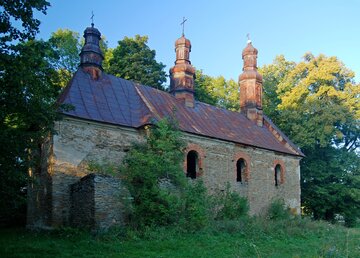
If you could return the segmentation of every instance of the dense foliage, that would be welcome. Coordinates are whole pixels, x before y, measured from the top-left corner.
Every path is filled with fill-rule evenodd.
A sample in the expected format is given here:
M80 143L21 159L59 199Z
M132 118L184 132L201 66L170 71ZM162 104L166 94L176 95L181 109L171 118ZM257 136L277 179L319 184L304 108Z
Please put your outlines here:
M264 78L264 110L270 117L297 145L301 147L306 156L301 163L302 202L306 212L311 214L317 219L334 220L337 214L343 216L348 225L352 225L360 215L360 160L359 156L360 136L360 87L354 83L354 73L348 69L335 57L328 57L321 55L316 57L309 53L304 56L304 60L298 63L286 61L283 56L277 57L273 64L264 66L261 70Z
M235 111L239 111L239 87L237 83L233 80L226 80L223 76L213 77L204 74L201 70L197 70L195 80L195 98L199 101L220 107Z
M59 90L57 75L48 60L48 56L55 56L47 42L33 40L34 35L38 31L39 21L33 18L34 10L45 12L50 3L40 1L2 1L1 6L0 25L1 29L0 72L0 188L0 222L5 223L13 222L18 223L24 219L25 194L20 191L26 186L27 172L29 166L36 170L38 166L38 159L34 157L38 150L43 140L51 130L56 115L54 103ZM13 19L21 21L22 25L15 28L12 23Z
M34 39L36 34L39 30L40 21L34 18L34 12L38 11L46 14L46 10L50 5L48 1L42 0L34 0L30 1L24 0L4 0L0 2L1 9L0 12L0 51L1 55L10 53L14 45L18 42L23 42L29 39ZM16 26L16 21L18 21L22 26Z
M150 49L147 44L148 38L147 36L136 35L135 38L126 37L122 40L118 41L118 46L112 50L108 57L109 58L108 63L104 67L106 72L125 79L134 81L144 85L150 86L159 89L164 90L164 84L166 81L166 72L164 71L165 65L155 60L156 52Z
M184 186L184 178L181 166L183 142L181 141L179 136L180 132L173 129L175 125L165 120L161 120L156 127L146 129L147 133L146 142L141 144L135 144L127 154L124 160L125 166L120 169L123 178L127 185L131 195L134 199L134 209L131 222L135 227L142 227L146 225L165 225L174 223L174 219L178 218L178 213L180 202L180 198L179 193L173 190L178 186Z
M71 78L78 68L80 59L79 60L79 55L81 48L80 37L78 33L65 29L60 29L55 32L53 32L48 42L49 42L52 48L58 55L49 59L57 71L58 72L61 85L62 87L66 87Z

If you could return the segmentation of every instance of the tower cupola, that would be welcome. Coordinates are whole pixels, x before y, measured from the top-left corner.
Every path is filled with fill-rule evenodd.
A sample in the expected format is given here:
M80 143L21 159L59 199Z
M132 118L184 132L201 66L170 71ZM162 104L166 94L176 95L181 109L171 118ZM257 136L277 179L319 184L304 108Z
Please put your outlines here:
M100 47L101 34L97 28L95 28L92 22L91 27L87 27L84 32L85 43L81 50L80 57L80 65L85 71L90 73L93 79L98 79L101 75L102 70L103 70L102 66L102 62L104 58L103 54Z
M175 65L170 70L170 93L174 95L178 99L184 100L187 107L194 107L195 103L194 96L194 88L195 68L191 64L190 59L191 45L190 41L184 35L184 30L182 35L183 36L176 40L175 45L176 58ZM185 18L182 24L184 27Z
M243 73L239 76L240 96L240 108L241 112L245 114L249 119L255 122L260 126L264 125L263 124L262 97L262 76L258 73L257 68L257 58L258 50L253 47L251 40L248 40L247 45L242 52L243 66Z

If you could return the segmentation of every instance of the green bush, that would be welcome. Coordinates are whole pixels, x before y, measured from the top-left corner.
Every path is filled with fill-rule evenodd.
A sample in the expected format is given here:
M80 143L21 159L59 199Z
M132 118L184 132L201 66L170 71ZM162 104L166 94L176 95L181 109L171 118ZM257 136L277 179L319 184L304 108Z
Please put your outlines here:
M204 228L209 225L209 219L210 201L207 192L206 188L201 180L197 180L188 183L183 193L183 208L181 213L182 215L180 226L186 231L193 232Z
M270 205L268 209L267 216L268 219L273 220L279 220L288 219L290 218L290 214L289 210L285 205L284 201L279 199L275 199Z
M120 169L120 177L125 183L133 199L133 212L129 218L130 224L135 228L142 228L150 226L163 226L175 224L179 221L179 215L181 211L182 201L180 197L181 193L177 190L184 187L186 180L185 176L180 165L183 158L182 150L185 145L180 138L180 131L178 131L174 122L168 119L163 119L154 126L146 130L146 140L144 143L134 144L124 159L123 165Z
M218 211L216 213L215 219L220 220L228 219L229 220L233 220L241 218L245 216L247 216L249 210L249 206L246 198L242 197L237 193L230 191L230 186L229 182L226 186L226 187L225 191L220 194L219 197L215 197L214 206L217 207Z

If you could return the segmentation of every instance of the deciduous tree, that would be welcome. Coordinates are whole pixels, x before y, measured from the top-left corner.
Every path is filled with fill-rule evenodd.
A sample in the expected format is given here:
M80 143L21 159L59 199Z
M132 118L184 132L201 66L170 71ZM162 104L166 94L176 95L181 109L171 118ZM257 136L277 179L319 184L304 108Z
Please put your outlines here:
M202 70L197 70L195 80L195 98L200 101L208 104L213 105L235 111L239 110L239 86L233 79L227 80L222 76L212 77L204 74Z
M45 13L49 3L41 0L27 1L15 0L13 1L1 1L0 28L0 154L0 223L13 220L18 223L24 216L23 209L25 202L25 195L20 193L20 188L26 186L27 172L28 168L36 166L37 159L29 160L29 155L37 150L42 141L51 130L53 122L56 116L54 103L58 92L56 72L46 58L54 54L46 42L33 40L40 22L33 17L33 12L37 10ZM19 20L23 26L16 27L12 24L13 20Z
M164 84L166 81L166 72L164 71L165 65L155 60L156 52L150 49L147 44L148 38L147 36L136 35L135 38L126 37L122 40L118 41L118 46L112 50L112 56L105 67L105 71L116 76L133 81L159 89L164 90Z
M291 139L302 148L306 156L302 162L302 200L308 211L318 218L331 220L338 214L343 215L348 223L360 215L353 210L360 210L358 199L360 192L358 185L359 165L360 127L360 104L359 100L360 92L360 87L354 83L354 73L345 67L343 63L335 57L328 57L321 55L315 57L310 53L306 53L302 62L296 63L286 61L283 56L278 57L273 64L265 66L261 69L264 79L265 110L269 111L268 114Z

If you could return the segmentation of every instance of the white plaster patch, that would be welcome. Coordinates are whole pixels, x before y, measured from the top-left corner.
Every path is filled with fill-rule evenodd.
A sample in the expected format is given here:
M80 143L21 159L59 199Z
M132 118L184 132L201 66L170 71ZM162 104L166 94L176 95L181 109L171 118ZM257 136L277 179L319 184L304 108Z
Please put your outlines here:
M66 144L63 143L58 135L54 135L53 139L54 141L53 147L55 158L56 156L56 161L58 164L69 163L78 166L84 159L93 148L96 145L90 141L83 142L79 148L79 143L75 141L71 142L67 142Z

